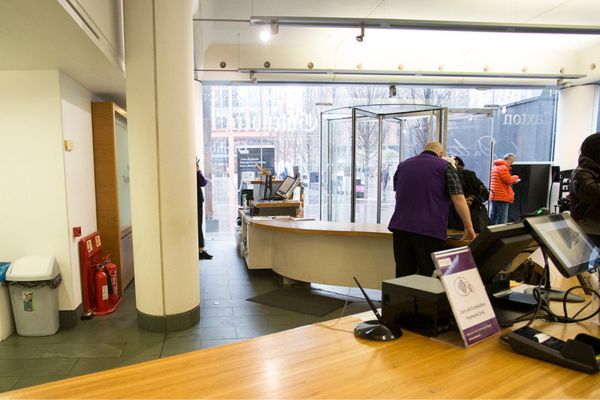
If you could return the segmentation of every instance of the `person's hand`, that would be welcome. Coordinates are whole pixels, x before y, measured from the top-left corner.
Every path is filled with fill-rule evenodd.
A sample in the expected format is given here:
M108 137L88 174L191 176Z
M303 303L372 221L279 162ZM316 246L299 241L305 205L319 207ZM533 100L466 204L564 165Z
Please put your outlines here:
M461 239L463 241L469 241L473 240L476 236L476 234L473 228L471 227L469 228L465 228L464 231L463 235Z
M468 206L471 206L474 200L474 197L473 196L469 196L465 198L466 201Z

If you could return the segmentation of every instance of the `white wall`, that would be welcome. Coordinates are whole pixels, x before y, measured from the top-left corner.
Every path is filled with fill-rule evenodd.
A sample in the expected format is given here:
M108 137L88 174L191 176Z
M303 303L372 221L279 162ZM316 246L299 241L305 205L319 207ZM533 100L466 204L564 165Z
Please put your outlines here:
M67 215L62 147L61 114L59 98L59 71L1 71L0 76L0 141L0 179L3 194L0 198L0 218L2 225L0 232L0 256L11 262L24 255L47 254L56 256L62 272L69 273L70 261L67 232ZM68 284L59 287L59 304L61 309L74 309Z
M556 136L554 163L559 166L562 170L571 169L577 166L577 161L581 144L586 137L596 131L595 126L598 97L598 87L594 85L587 85L568 88L560 91L558 105Z
M60 87L62 118L62 129L63 139L72 141L73 147L71 152L64 151L64 165L68 222L68 231L70 262L71 267L69 272L63 272L65 287L76 306L82 302L78 243L79 239L72 236L72 228L79 225L82 229L82 237L97 231L94 174L94 163L91 112L92 94L62 72L60 76Z
M85 232L96 230L94 188L91 143L90 93L68 77L55 70L43 71L0 71L0 177L3 193L0 197L0 260L13 261L25 255L47 254L56 256L64 280L59 289L59 309L64 310L74 310L81 302L78 255L75 241L71 236L71 225L81 225ZM73 140L74 146L73 152L63 153L63 130L65 138Z

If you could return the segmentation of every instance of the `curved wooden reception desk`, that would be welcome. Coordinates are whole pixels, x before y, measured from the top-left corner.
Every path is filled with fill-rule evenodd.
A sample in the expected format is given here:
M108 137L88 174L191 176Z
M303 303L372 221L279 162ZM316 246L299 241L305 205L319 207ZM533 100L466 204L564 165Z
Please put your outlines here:
M395 265L393 252L392 235L385 224L344 223L340 222L295 220L285 217L251 217L245 214L242 219L240 251L249 269L271 269L282 276L293 280L339 286L355 286L353 279L354 275L364 287L381 290L381 281L395 278ZM467 244L459 240L448 240L447 247L457 247Z
M384 224L362 224L319 221L267 220L245 216L242 228L242 253L249 269L271 269L283 277L300 281L342 286L355 286L352 279L355 275L362 285L369 288L380 289L382 280L395 278L395 267L392 244L392 235Z

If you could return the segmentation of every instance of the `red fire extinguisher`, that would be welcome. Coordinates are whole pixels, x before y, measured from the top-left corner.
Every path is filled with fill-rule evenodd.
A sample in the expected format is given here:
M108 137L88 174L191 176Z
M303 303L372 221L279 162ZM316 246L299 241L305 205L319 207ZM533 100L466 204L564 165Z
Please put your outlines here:
M106 270L109 277L111 281L111 285L112 293L109 294L110 301L113 305L118 301L119 297L118 290L117 267L117 266L108 259L106 260L108 261L105 265Z
M97 309L96 311L100 312L104 312L108 311L110 306L108 288L108 280L107 275L102 266L98 266L97 270L94 277L95 286L96 302Z

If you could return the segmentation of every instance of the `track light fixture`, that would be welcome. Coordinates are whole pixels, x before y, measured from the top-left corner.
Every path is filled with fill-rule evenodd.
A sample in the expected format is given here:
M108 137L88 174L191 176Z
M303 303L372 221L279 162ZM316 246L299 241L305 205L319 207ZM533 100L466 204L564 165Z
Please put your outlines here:
M271 39L271 37L279 33L279 24L273 21L270 25L270 29L263 29L260 33L259 35L262 42L266 43L267 42Z
M356 41L360 43L363 42L365 34L365 30L364 26L361 26L361 31L360 35L356 36Z

